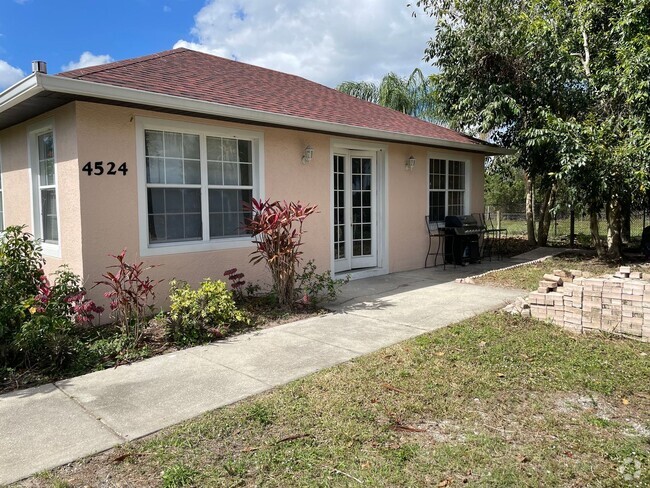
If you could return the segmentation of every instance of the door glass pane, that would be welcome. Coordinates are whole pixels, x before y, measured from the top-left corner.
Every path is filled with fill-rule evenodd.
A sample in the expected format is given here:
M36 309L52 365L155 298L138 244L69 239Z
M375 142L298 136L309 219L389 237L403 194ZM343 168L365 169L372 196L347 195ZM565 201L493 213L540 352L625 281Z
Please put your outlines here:
M335 154L333 164L334 198L334 259L343 259L346 257L345 248L345 228L346 224L345 215L345 182L344 165L345 157L336 155Z

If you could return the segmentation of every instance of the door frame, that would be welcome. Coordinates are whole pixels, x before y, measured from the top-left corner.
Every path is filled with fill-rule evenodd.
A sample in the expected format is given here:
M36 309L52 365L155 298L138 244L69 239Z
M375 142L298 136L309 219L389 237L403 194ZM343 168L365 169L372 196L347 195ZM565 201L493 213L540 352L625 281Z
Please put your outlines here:
M337 138L331 138L330 155L328 165L328 172L330 184L330 201L329 210L330 214L329 229L330 238L328 244L330 259L330 269L333 277L343 277L348 276L352 279L357 279L385 274L389 273L388 264L388 207L387 203L388 187L388 145L386 144L351 139ZM376 174L376 231L377 267L334 273L335 265L333 248L334 238L334 192L333 159L335 154L349 151L356 151L369 152L375 154Z

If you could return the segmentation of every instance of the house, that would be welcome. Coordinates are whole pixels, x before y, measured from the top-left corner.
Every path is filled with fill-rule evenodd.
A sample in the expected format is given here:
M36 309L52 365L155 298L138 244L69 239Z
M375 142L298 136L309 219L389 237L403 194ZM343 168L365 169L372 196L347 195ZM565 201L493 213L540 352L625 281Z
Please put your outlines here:
M245 272L247 281L266 280L263 266L250 266L251 239L238 228L245 216L241 203L255 197L318 204L320 211L305 223L304 257L315 260L318 267L357 278L423 267L428 241L424 218L483 211L484 157L504 150L468 136L347 95L299 77L186 49L176 49L156 54L48 76L39 61L32 74L0 94L0 218L4 226L23 224L41 240L49 272L64 262L92 284L112 261L108 256L126 248L128 259L161 265L151 271L152 277L179 278L195 284L206 277L221 278L224 270L235 267Z

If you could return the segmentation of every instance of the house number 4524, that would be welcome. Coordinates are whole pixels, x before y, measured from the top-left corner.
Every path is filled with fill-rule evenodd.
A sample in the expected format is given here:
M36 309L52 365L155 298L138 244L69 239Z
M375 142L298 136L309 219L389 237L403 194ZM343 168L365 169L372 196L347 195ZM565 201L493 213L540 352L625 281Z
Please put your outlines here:
M92 175L97 175L97 176L105 174L108 175L115 175L119 172L124 176L128 171L126 162L121 163L118 168L116 163L111 161L105 163L102 161L91 162L89 161L83 166L82 171L86 172L89 176Z

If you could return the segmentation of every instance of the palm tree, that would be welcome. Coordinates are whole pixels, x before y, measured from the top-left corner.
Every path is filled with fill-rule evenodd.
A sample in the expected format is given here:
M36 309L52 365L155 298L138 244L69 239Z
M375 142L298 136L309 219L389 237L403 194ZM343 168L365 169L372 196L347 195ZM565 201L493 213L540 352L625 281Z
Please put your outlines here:
M367 101L381 105L428 121L440 123L442 119L435 111L435 102L434 77L425 77L420 69L416 68L407 79L392 72L385 75L379 84L365 81L358 82L346 81L337 86L337 90Z

